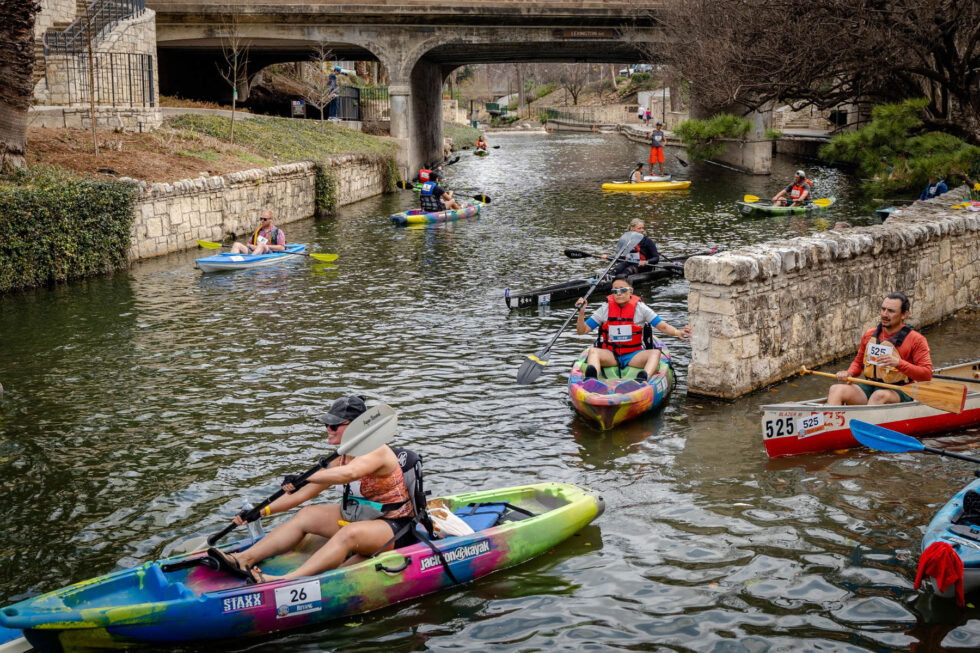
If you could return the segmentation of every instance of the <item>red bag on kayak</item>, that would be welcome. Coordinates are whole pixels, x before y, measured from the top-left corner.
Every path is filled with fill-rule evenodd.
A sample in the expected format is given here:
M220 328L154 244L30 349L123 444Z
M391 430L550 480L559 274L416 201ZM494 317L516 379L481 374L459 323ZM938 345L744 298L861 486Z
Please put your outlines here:
M927 547L920 556L919 565L913 589L919 589L923 578L930 577L935 579L937 588L941 592L945 592L946 588L955 583L956 589L956 603L961 607L965 606L963 578L964 564L951 545L945 542L934 542Z

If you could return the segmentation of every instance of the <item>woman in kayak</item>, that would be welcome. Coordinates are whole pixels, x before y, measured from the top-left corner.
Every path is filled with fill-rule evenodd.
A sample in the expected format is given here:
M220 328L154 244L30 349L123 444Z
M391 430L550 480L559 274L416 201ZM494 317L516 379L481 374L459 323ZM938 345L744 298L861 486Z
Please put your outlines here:
M248 549L233 555L212 547L208 552L228 572L260 583L279 579L311 576L341 566L350 554L368 556L389 548L403 546L416 542L409 526L414 519L414 510L398 458L390 447L384 445L370 453L354 457L343 456L312 475L298 487L293 485L294 475L286 476L282 486L286 493L261 511L264 516L287 511L311 500L330 486L350 484L359 480L363 499L388 509L359 517L342 515L340 504L307 505ZM283 576L265 575L257 565L263 560L292 550L309 533L329 538L325 544L296 569ZM366 411L364 400L354 395L336 399L327 413L316 418L327 426L328 443L339 446L344 432L351 421ZM232 520L239 525L245 524L249 515L241 513ZM369 506L358 503L358 513L370 513Z

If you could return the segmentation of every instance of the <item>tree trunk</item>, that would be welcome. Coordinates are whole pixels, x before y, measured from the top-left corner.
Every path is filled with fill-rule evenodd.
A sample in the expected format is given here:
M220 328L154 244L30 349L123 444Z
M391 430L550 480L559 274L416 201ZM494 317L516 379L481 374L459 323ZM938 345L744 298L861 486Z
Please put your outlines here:
M0 171L12 167L21 167L25 165L27 117L33 90L34 44L34 21L39 5L32 0L0 0L0 59L4 64L0 71Z

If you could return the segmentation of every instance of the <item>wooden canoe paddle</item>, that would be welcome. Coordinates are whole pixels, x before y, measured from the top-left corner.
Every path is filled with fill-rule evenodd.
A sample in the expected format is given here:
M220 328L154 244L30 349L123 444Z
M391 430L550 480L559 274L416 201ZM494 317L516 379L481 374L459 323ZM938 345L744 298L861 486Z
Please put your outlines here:
M931 407L944 411L958 414L962 412L964 408L967 389L965 385L938 381L919 382L902 386L851 377L847 377L847 382L864 384L902 392ZM802 373L817 375L835 379L837 378L835 374L810 370L804 366L800 368Z

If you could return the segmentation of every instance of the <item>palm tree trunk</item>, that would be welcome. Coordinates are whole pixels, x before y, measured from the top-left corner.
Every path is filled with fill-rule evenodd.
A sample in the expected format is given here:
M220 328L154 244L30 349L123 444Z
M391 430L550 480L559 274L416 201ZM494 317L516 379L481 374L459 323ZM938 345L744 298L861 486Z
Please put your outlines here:
M0 70L0 171L12 167L21 167L25 166L27 116L33 90L34 44L34 22L39 6L34 0L0 0L0 60L5 64Z

